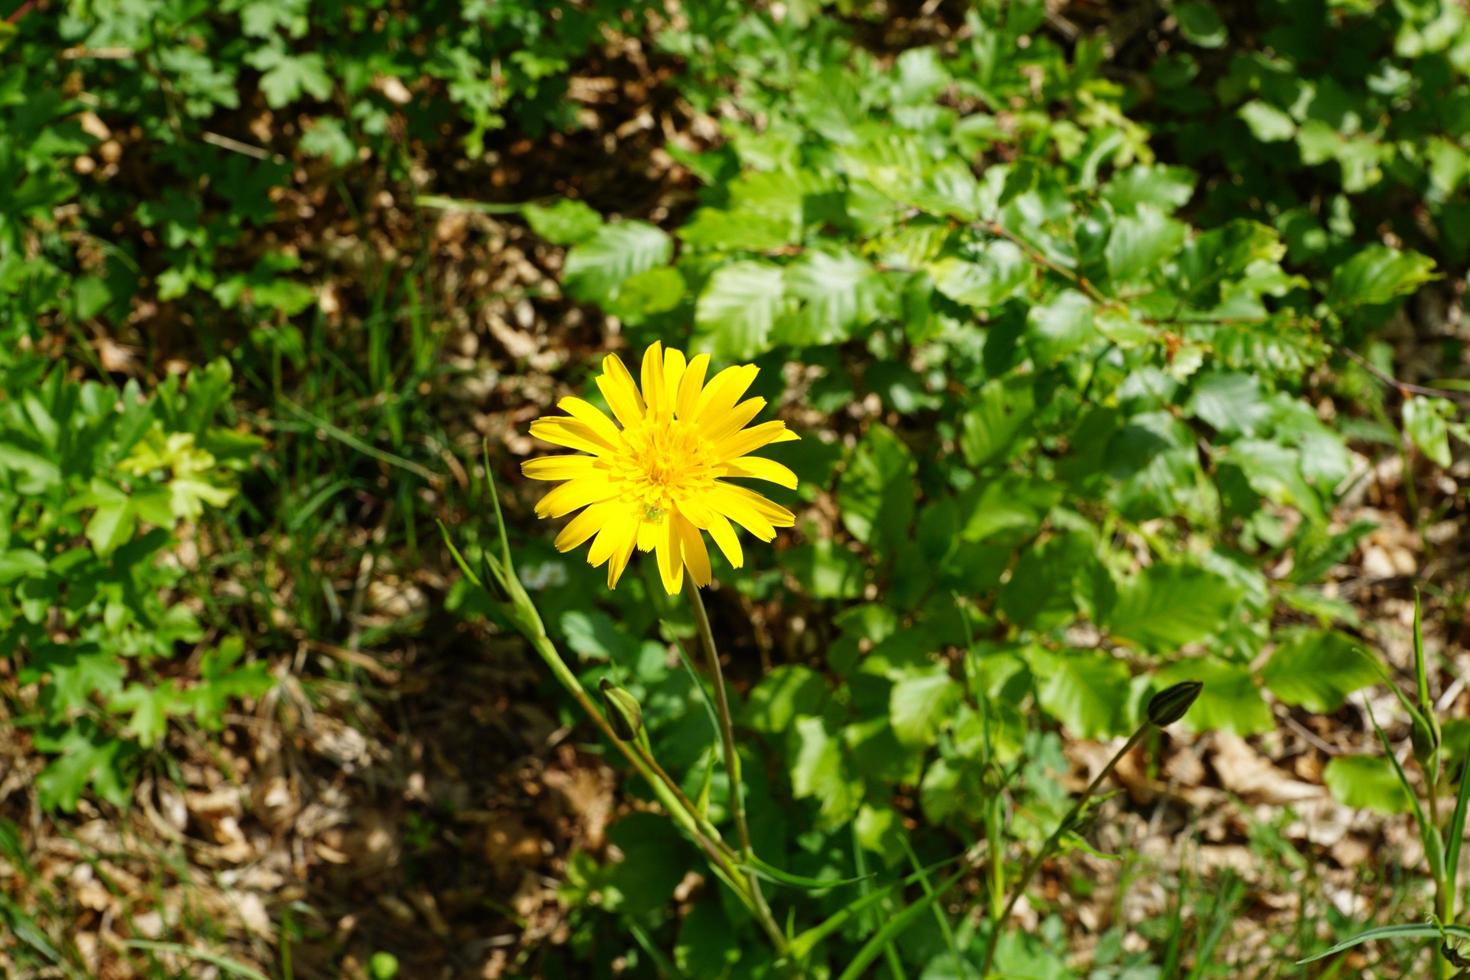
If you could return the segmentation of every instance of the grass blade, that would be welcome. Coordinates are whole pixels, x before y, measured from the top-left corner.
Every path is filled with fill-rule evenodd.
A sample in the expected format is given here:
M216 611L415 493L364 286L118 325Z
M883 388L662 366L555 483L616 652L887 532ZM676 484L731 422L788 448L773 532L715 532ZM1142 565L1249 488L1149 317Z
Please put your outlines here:
M938 887L905 908L892 918L862 946L858 953L840 975L839 980L858 980L887 945L909 927L918 918L929 911L930 907L951 890L963 878L963 870L949 877Z
M1341 942L1322 952L1296 962L1299 966L1319 961L1367 942L1378 940L1416 939L1440 939L1447 935L1459 938L1470 938L1470 927L1452 924L1443 926L1432 923L1419 923L1382 926L1367 930Z
M1437 827L1427 819L1414 787L1409 782L1386 734L1377 722L1370 704L1365 700L1364 705L1385 752L1410 800L1414 817L1419 827L1426 854L1430 864L1431 875L1437 880L1443 877L1444 867L1444 853L1443 842Z
M843 879L822 879L798 875L785 871L752 855L749 859L741 864L742 869L753 873L765 880L811 891L824 891L859 883L874 877L871 873Z
M229 974L249 980L269 980L266 976L253 968L228 957L177 943L142 940L135 940L125 942L126 947L160 952L172 953L210 964Z

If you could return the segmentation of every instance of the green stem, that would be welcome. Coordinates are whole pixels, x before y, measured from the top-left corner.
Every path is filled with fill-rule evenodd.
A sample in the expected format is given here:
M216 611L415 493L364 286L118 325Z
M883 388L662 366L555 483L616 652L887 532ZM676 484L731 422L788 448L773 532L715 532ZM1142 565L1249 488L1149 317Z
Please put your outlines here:
M754 854L742 799L742 783L732 717L718 654L707 614L699 589L690 576L685 575L685 590L694 612L697 633L708 663L714 689L716 709L729 784L730 809L735 823L743 859L748 862ZM758 878L753 870L747 872L747 879L757 918L782 954L786 953L787 945L764 897Z
M620 739L560 655L543 629L522 630L556 678L578 703L586 714L651 787L668 813L703 850L743 903L759 918L757 904L746 879L729 855L729 847L716 835L707 835L701 824L697 810L663 769L639 746L635 747Z
M1015 906L1041 865L1055 850L1062 837L1069 829L1103 781L1114 769L1120 760L1138 744L1152 726L1146 721L1130 737L1091 782L1029 862L1013 886L1005 906L999 917L994 919L981 971L982 980L989 977L1002 925L1008 920ZM994 861L1001 859L998 854L993 856Z

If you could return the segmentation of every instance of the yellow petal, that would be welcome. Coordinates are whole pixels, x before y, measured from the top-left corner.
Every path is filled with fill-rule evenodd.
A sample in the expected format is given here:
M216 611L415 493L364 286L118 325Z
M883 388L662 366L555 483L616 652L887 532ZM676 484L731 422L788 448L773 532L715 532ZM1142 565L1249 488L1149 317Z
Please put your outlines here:
M621 435L615 424L596 406L580 398L569 396L561 399L558 403L558 407L590 427L603 439L615 447L621 445Z
M606 480L593 477L586 477L561 484L548 492L536 505L535 510L538 516L556 518L593 503L609 499L616 495L616 487Z
M716 443L714 449L716 458L727 462L746 455L768 444L790 440L784 421L772 420L738 432Z
M637 536L636 545L638 550L645 553L653 550L660 533L661 525L653 522L643 522L640 527Z
M677 595L681 589L683 574L683 562L681 558L681 546L675 527L676 523L670 514L670 519L664 521L654 548L662 582L668 595Z
M619 423L626 429L642 420L645 409L644 402L627 368L616 355L610 354L604 358L602 375L597 378L597 385L603 394Z
M695 408L694 417L697 421L719 416L728 411L739 400L758 374L758 369L754 364L728 367L718 373L701 393Z
M698 354L689 362L682 376L677 392L676 412L680 419L692 419L703 388L703 383L710 359L709 354Z
M743 566L743 552L737 535L727 518L701 500L687 500L680 505L684 513L695 526L708 531L733 568L737 569Z
M715 489L708 492L706 498L714 509L727 518L743 527L763 541L774 540L775 530L769 521L745 498L734 492L737 488L731 485L719 484Z
M722 514L714 512L707 528L711 536L732 567L739 570L743 565L743 551L737 535L727 518Z
M675 411L678 393L680 389L683 374L686 369L686 360L683 352L672 348L665 348L664 357L663 393L667 401L667 407L670 412Z
M623 509L614 511L608 514L589 550L588 561L593 567L598 567L615 555L626 549L637 534L637 522L631 514Z
M742 477L765 480L795 490L798 485L797 477L788 467L775 461L759 457L747 456L727 462L724 466L724 476Z
M766 398L756 397L746 400L718 417L708 413L702 418L700 425L707 439L714 443L718 443L739 431L758 414L767 405Z
M712 577L708 553L699 530L680 514L673 514L672 520L680 545L683 563L687 568L693 582L698 586L708 586Z
M603 526L609 518L611 504L604 502L591 505L573 517L557 536L554 543L558 551L567 552L579 546Z
M616 451L614 445L604 439L590 426L576 419L557 417L544 417L533 421L530 427L530 434L534 437L550 443L599 455L609 454Z
M731 484L721 485L744 500L760 514L762 518L775 527L789 527L795 524L795 517L789 510L758 493L745 487Z
M584 455L556 455L525 460L521 464L523 475L530 479L545 481L559 481L570 480L590 475L594 465L597 461L596 457Z
M663 348L660 342L656 341L645 350L641 368L641 381L643 394L650 414L657 414L673 410L665 393Z
M607 577L607 582L609 589L615 589L620 578L629 563L639 532L636 530L631 534L619 539L618 546L609 557Z

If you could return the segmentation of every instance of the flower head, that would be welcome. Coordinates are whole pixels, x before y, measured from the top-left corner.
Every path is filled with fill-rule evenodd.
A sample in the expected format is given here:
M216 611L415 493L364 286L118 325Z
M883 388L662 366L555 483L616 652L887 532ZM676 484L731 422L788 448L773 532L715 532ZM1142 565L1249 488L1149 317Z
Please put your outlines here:
M792 513L748 488L727 481L732 477L764 480L795 489L798 480L789 468L772 460L746 455L768 444L798 439L779 419L745 427L767 404L762 397L740 400L759 371L754 365L728 367L705 383L710 358L702 353L687 361L683 353L655 342L643 355L640 388L617 355L607 355L597 383L617 422L583 398L565 397L557 405L568 415L541 417L531 424L532 436L581 453L525 460L522 473L532 479L560 482L536 504L537 516L555 518L580 510L555 539L557 549L566 552L593 538L587 560L595 567L607 563L609 588L615 587L635 548L655 553L663 585L671 595L679 592L685 568L697 586L710 583L710 560L701 532L707 531L734 568L742 567L744 555L732 521L766 542L775 538L775 528L794 525Z

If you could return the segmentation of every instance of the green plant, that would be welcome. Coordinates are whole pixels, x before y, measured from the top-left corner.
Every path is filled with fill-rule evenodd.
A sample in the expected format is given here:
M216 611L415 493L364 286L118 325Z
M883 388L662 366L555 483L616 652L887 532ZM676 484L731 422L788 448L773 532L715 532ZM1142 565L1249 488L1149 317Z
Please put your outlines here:
M261 445L255 437L217 425L215 417L231 392L229 367L220 361L194 373L187 382L173 378L145 397L135 384L120 391L100 382L80 382L34 359L6 367L0 389L14 395L0 402L0 634L0 646L14 659L20 681L33 687L17 723L31 730L36 748L53 758L36 783L41 805L72 810L86 790L117 804L126 800L143 754L163 742L170 719L187 720L205 729L219 729L224 708L233 698L261 694L271 683L264 664L245 662L243 642L234 636L200 647L206 631L175 590L184 572L175 549L201 516L231 500L237 471ZM199 671L191 684L173 679L175 660L186 646L194 648Z
M1470 927L1455 922L1459 915L1461 855L1470 805L1470 776L1464 744L1454 746L1453 759L1459 769L1453 775L1445 770L1451 754L1430 689L1429 668L1424 646L1420 599L1416 592L1413 628L1415 684L1412 697L1404 694L1384 668L1384 677L1409 719L1411 755L1422 776L1422 788L1409 779L1386 732L1368 707L1369 718L1385 755L1342 756L1333 760L1325 777L1330 788L1348 805L1398 812L1411 811L1422 842L1427 870L1434 887L1434 909L1427 923L1380 926L1362 931L1301 962L1315 962L1372 940L1427 939L1438 941L1431 954L1436 976L1445 977L1470 966L1451 940L1470 939ZM1445 814L1442 795L1454 788L1454 807Z

